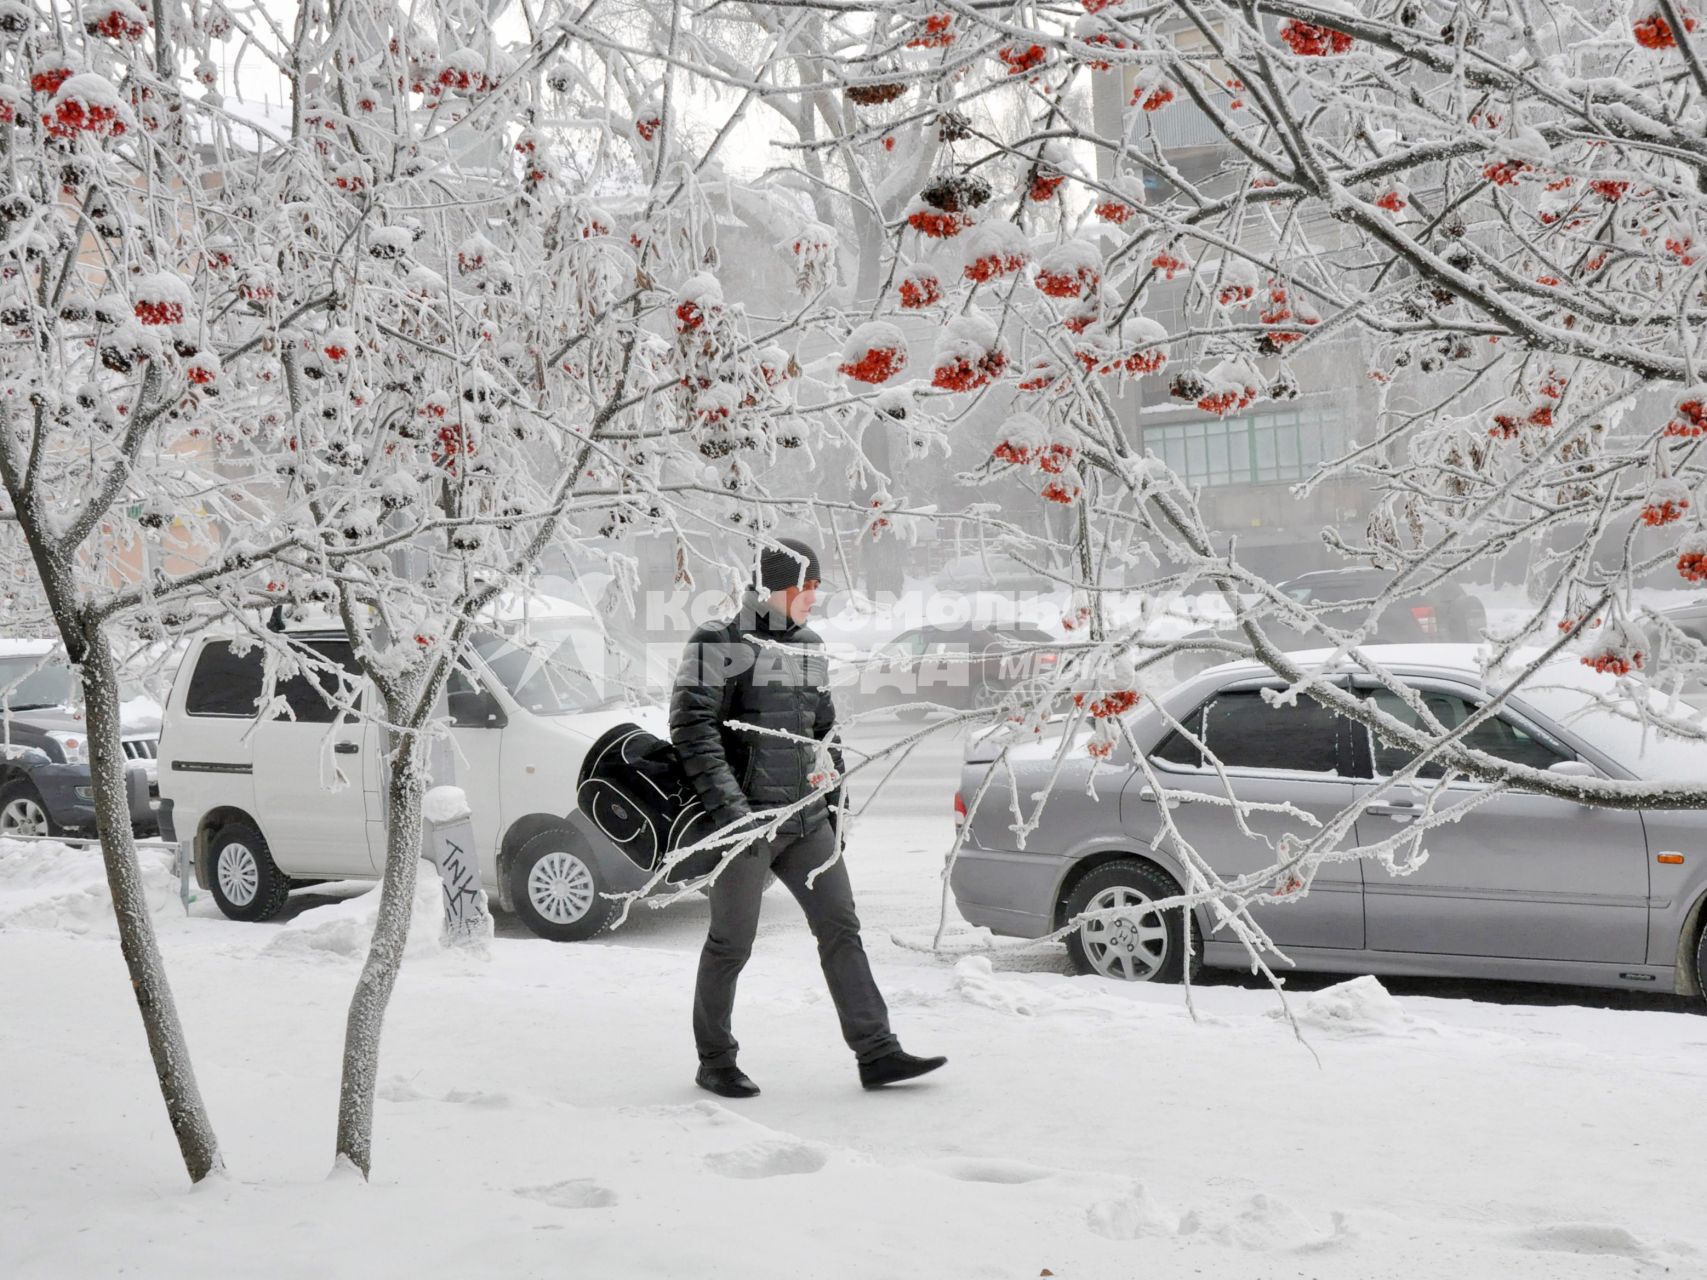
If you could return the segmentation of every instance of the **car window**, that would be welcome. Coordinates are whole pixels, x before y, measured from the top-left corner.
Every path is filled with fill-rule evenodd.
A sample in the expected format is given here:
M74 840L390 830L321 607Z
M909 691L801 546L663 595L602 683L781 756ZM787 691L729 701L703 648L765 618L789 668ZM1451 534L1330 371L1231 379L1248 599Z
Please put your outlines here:
M1497 715L1477 726L1464 739L1465 745L1512 763L1542 769L1573 757L1560 746L1547 742L1510 719ZM1425 690L1419 695L1432 715L1449 730L1458 727L1476 710L1475 704L1456 694ZM1408 764L1415 756L1409 749L1385 743L1372 735L1375 773L1389 776ZM1386 689L1371 693L1372 701L1381 709L1410 727L1422 728L1421 719L1397 695ZM1417 776L1424 778L1439 778L1445 770L1432 761L1422 767Z
M70 667L61 659L44 660L41 656L18 655L0 658L0 698L14 711L72 705L78 691Z
M1171 733L1152 754L1152 758L1162 762L1184 767L1197 767L1202 765L1201 750L1181 732L1176 730ZM1201 727L1201 716L1194 716L1185 722L1195 734Z
M254 717L262 694L263 678L263 653L259 645L251 645L241 654L236 653L230 641L214 641L205 645L199 655L186 695L185 709L188 715Z
M901 635L883 648L884 656L894 658L919 656L925 652L928 635L925 631L912 631Z
M349 641L312 641L301 647L309 653L345 672L348 678L341 682L336 671L324 669L300 673L277 683L275 693L285 699L288 711L281 709L275 718L305 723L331 723L337 716L337 699L349 703L359 700L360 669Z
M1337 740L1343 720L1310 698L1301 695L1292 705L1270 706L1256 689L1216 694L1187 721L1224 767L1337 774L1339 757ZM1196 748L1176 731L1154 754L1155 758L1176 764L1201 765Z
M473 648L491 673L524 710L541 715L568 715L620 704L625 700L620 684L605 675L604 649L599 628L590 624L546 621L536 624L529 635L506 638L491 632L477 632L472 639Z

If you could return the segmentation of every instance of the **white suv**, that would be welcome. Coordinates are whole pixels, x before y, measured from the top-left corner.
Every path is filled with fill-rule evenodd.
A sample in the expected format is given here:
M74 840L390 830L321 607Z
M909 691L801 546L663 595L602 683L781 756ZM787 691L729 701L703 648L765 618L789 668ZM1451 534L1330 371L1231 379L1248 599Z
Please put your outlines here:
M196 879L229 918L254 921L275 916L292 888L317 881L379 877L386 844L383 807L384 733L369 718L337 712L321 691L336 686L331 677L273 677L259 645L238 653L229 634L208 633L190 644L164 711L159 750L162 837L189 843ZM524 643L513 624L475 634L469 659L450 678L447 706L454 749L453 782L468 794L483 882L497 904L516 913L536 934L564 942L592 937L608 925L616 908L603 894L637 888L648 875L577 810L576 791L582 761L597 736L628 720L666 736L663 709L627 706L630 669L592 613L570 603L529 600ZM355 674L350 642L340 630L291 631L290 639ZM289 707L264 720L256 717L277 696ZM372 690L365 690L360 706L374 706Z

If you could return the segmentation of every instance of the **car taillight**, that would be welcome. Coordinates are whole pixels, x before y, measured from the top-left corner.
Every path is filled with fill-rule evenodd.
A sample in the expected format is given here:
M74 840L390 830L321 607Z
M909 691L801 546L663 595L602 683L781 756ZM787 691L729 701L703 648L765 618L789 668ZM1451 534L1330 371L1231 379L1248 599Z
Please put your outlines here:
M954 823L957 828L963 826L967 817L967 808L961 795L957 792L954 797L953 807L954 811Z
M1426 605L1412 606L1411 611L1422 633L1428 636L1438 635L1438 621L1435 607Z
M1037 661L1040 666L1053 666L1057 664L1059 658L1058 654L1051 652L1042 652L1037 655Z

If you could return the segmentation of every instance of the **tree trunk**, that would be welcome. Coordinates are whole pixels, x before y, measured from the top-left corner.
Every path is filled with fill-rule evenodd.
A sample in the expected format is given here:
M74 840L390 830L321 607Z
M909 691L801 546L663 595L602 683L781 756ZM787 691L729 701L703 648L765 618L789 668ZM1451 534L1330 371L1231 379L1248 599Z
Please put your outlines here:
M397 733L386 794L387 844L378 916L368 955L347 1016L336 1150L339 1163L349 1162L366 1178L371 1168L372 1127L382 1025L406 946L421 851L421 811L423 775L418 731L408 728Z
M106 635L98 625L83 634L81 665L91 773L100 843L122 949L140 1011L158 1081L185 1165L193 1183L223 1169L218 1144L199 1090L153 928L132 833L125 759L122 749L117 670Z

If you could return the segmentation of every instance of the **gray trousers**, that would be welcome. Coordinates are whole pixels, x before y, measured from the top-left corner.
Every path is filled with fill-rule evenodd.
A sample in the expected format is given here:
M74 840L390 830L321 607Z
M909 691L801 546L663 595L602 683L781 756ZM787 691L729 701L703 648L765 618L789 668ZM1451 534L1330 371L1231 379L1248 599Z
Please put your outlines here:
M739 855L719 876L710 889L711 922L699 963L693 1011L693 1029L700 1063L711 1068L735 1065L738 1046L730 1027L738 978L752 951L768 871L774 871L799 901L817 943L821 965L841 1023L843 1038L862 1064L898 1050L883 998L877 988L863 947L845 860L838 860L807 887L807 877L831 857L835 847L835 829L825 821L804 836L779 839L768 859L749 850Z

